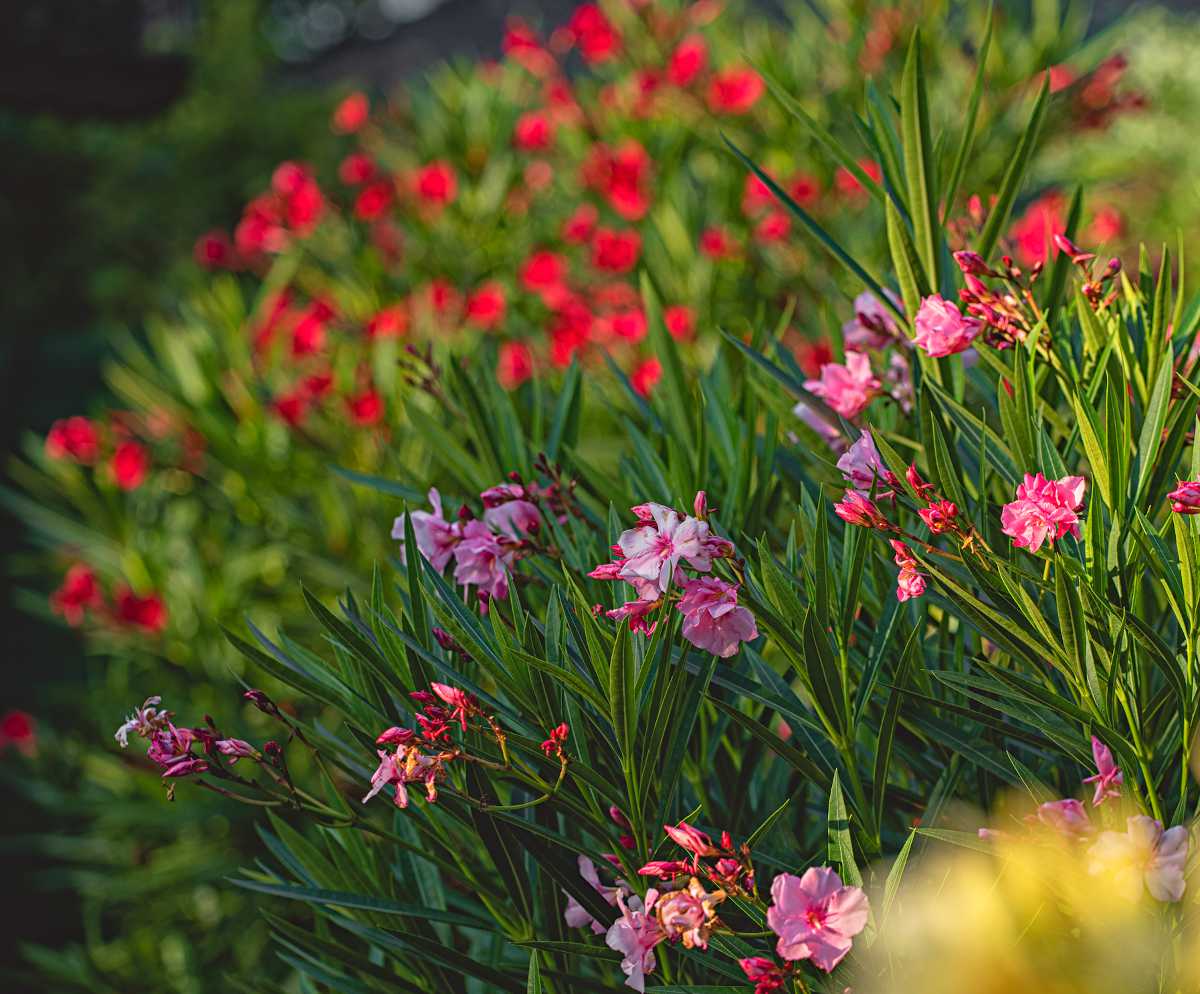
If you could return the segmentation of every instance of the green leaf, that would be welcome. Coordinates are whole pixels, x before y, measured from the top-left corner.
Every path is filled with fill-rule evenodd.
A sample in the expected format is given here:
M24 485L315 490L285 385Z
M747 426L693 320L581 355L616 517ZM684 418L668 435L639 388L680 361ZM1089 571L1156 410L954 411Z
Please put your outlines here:
M953 213L955 200L972 146L981 98L985 80L986 68L994 27L994 2L989 4L986 32L978 53L976 73L962 133L943 199L947 215Z
M827 847L829 860L838 866L840 875L845 884L861 887L863 881L854 856L850 828L849 816L841 788L839 774L835 771L829 795L827 828L828 842Z
M909 211L913 226L916 249L922 261L927 282L932 287L940 287L939 265L940 253L937 236L940 226L938 222L934 154L924 76L919 28L913 34L908 51L901 83L901 128Z
M978 242L977 250L985 259L989 258L1001 234L1005 229L1027 168L1037 143L1048 105L1049 87L1049 73L1046 73L1041 86L1028 124L1017 143L1006 170L996 202L991 209Z

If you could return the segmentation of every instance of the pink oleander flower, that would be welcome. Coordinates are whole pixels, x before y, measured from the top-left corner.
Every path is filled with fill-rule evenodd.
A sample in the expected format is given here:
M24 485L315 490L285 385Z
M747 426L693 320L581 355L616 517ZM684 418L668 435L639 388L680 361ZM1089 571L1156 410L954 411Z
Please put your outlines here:
M132 732L143 738L147 738L168 726L172 713L160 708L161 696L153 696L146 699L140 708L136 709L118 729L114 737L120 746L125 749L128 745L128 736Z
M918 511L920 518L934 535L940 534L954 530L957 526L956 520L958 511L957 507L953 502L946 500L939 500Z
M1171 504L1172 510L1176 513L1189 515L1200 514L1200 481L1179 481L1176 489L1167 495L1167 499Z
M793 407L793 413L829 445L836 450L844 446L844 442L840 431L815 412L812 407L801 400Z
M408 804L407 784L420 782L425 785L427 798L430 803L435 803L437 799L436 781L444 773L440 758L424 755L416 744L400 745L394 753L377 750L380 763L371 778L371 787L361 802L365 804L390 784L395 786L395 805L400 808L406 808Z
M771 960L763 957L749 957L738 960L739 964L746 976L747 980L755 984L754 994L770 994L783 988L786 982L786 976L780 967Z
M879 498L894 496L894 492L884 486L894 478L885 465L875 444L871 431L865 428L856 440L838 460L836 465L850 485L864 497L868 497L874 487Z
M935 488L933 484L929 483L922 478L916 468L915 464L910 464L906 471L905 475L906 479L916 492L919 498L926 501L930 501L933 492Z
M1098 773L1085 779L1083 783L1096 785L1092 803L1095 808L1109 798L1117 798L1121 796L1119 785L1123 783L1123 775L1121 769L1115 764L1111 750L1093 735L1091 741L1092 751Z
M868 498L853 490L847 490L841 501L834 505L834 513L849 524L883 530L889 530L890 526L887 520L879 511L875 504Z
M923 299L914 321L915 334L914 343L932 358L944 357L965 351L984 328L982 322L975 318L964 316L957 306L935 294Z
M881 389L881 381L873 375L868 357L864 352L846 351L845 365L831 362L824 365L821 369L819 378L809 380L804 383L805 388L824 400L835 412L848 419L854 418L866 408Z
M1078 510L1082 503L1086 482L1084 478L1068 476L1056 481L1048 481L1040 472L1034 475L1025 474L1023 483L1018 486L1015 501L1005 505L1001 514L1002 531L1013 538L1013 547L1026 548L1032 553L1036 553L1044 543L1052 544L1069 532L1077 538L1080 536Z
M1046 827L1070 837L1078 837L1090 834L1092 826L1086 810L1080 801L1073 798L1043 803L1037 809L1037 820Z
M442 572L449 562L461 537L461 526L456 522L452 523L445 520L440 495L436 489L431 489L427 495L433 512L417 511L411 512L412 527L419 549L435 570ZM405 530L405 515L401 514L395 520L390 537L401 542L401 557L403 561L407 552L404 548Z
M801 878L787 873L777 875L771 887L772 904L767 913L767 924L779 937L776 948L778 956L791 961L809 959L821 970L829 972L850 952L853 938L865 928L869 913L869 903L862 888L844 885L834 869L812 867Z
M482 521L498 532L514 540L521 540L524 536L538 532L541 525L541 516L536 504L525 500L513 500L485 508Z
M671 840L681 847L697 856L711 857L720 855L721 851L713 845L711 838L705 833L682 821L677 826L664 825L664 832Z
M434 682L429 685L434 694L450 707L450 721L458 721L462 730L466 732L468 716L478 713L479 707L473 695L454 687L440 683Z
M379 745L400 745L408 743L415 737L416 733L411 729L394 726L389 728L380 734L375 741Z
M661 880L671 880L677 877L691 872L692 868L691 864L682 860L655 860L647 863L638 870L638 875L654 877Z
M855 318L843 325L843 341L846 348L854 350L881 349L899 338L899 330L893 313L880 299L870 292L863 292L854 299ZM889 290L885 290L886 295L897 307L901 306L899 298Z
M1177 902L1183 897L1186 883L1184 874L1190 842L1187 828L1180 825L1165 831L1159 821L1144 815L1127 818L1127 832L1103 831L1088 852L1090 873L1094 875L1111 875L1117 887L1131 900L1137 900L1146 889L1156 901Z
M900 568L897 580L897 599L901 602L923 595L926 589L926 579L917 569L918 563L906 544L897 540L889 540L894 552L894 561Z
M607 887L601 883L594 863L585 856L581 855L576 858L580 876L611 905L617 905L618 897L631 893L621 880L615 887ZM571 896L567 893L564 920L569 927L590 927L594 934L604 934L608 928L599 922Z
M683 595L677 607L685 615L681 630L684 637L695 646L722 658L728 658L736 653L741 643L756 638L758 634L754 617L748 609L738 605L737 596L738 586L715 577L707 576L681 582Z
M484 522L477 519L467 522L462 528L461 538L454 550L456 560L455 581L462 586L474 585L495 599L505 599L508 591L508 579L505 551L497 537Z
M653 949L666 938L653 912L658 892L652 888L647 893L644 905L640 907L636 898L627 899L618 895L618 904L622 915L607 931L606 942L609 947L624 954L620 965L627 978L625 985L643 994L645 987L645 976L658 967Z
M697 878L692 876L687 888L661 894L655 905L655 911L666 939L672 942L681 941L685 948L707 949L709 936L717 922L716 907L727 897L723 889L708 893Z
M633 509L639 520L639 525L622 533L618 540L618 546L625 559L621 573L622 578L632 582L639 579L655 583L659 591L666 592L680 562L685 561L694 568L705 572L710 569L713 553L708 524L693 517L684 517L673 509L657 503L649 503Z
M646 635L652 634L656 627L658 621L649 621L650 616L662 605L662 598L655 595L654 599L641 598L627 602L618 608L606 612L606 616L617 621L628 619L630 632L640 632Z

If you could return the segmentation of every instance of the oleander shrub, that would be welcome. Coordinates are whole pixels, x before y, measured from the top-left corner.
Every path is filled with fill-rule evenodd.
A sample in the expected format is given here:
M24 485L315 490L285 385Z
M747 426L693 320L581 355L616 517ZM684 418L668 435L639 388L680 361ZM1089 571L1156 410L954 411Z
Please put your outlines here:
M562 381L505 393L482 363L449 362L422 380L420 438L442 475L424 500L404 500L375 523L402 546L327 606L317 585L278 630L250 620L229 633L253 686L209 718L147 686L116 738L156 767L169 797L201 810L209 794L267 809L260 856L237 883L258 896L280 956L310 990L521 991L947 990L1196 991L1195 745L1200 468L1194 433L1200 392L1200 304L1166 247L1098 257L1084 239L1078 195L1031 264L1016 258L1010 224L1052 104L1050 76L1024 97L996 184L960 208L955 194L982 118L938 111L932 65L917 33L861 137L884 168L858 223L885 234L886 252L858 256L731 137L736 157L831 254L837 284L861 293L820 369L805 373L793 347L790 309L769 305L692 352L670 334L660 279L642 272L639 298L661 379L647 397L574 354ZM839 137L820 133L835 162L854 157Z

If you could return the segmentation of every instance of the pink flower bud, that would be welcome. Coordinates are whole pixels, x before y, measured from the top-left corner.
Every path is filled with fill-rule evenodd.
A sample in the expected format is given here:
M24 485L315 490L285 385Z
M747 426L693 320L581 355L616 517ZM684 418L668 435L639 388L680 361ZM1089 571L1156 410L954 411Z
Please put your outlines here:
M379 734L376 740L376 744L387 745L398 745L406 743L415 737L415 733L410 729L394 726Z
M982 256L975 252L965 250L954 253L954 259L965 276L981 276L990 275L990 270Z
M1200 513L1200 481L1180 481L1175 490L1168 494L1172 509L1176 513L1190 515Z
M698 856L720 856L720 850L713 846L709 836L685 822L680 822L678 826L664 826L664 831L676 844Z

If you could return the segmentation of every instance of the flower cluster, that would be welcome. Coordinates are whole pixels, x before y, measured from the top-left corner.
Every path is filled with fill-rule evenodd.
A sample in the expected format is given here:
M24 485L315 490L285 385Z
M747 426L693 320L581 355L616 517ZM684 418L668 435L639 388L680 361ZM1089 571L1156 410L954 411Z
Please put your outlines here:
M563 481L556 468L540 463L547 471L555 473L550 484L525 483L515 472L508 482L487 489L480 494L483 510L479 518L464 504L452 520L447 520L439 491L435 487L427 494L432 511L417 511L395 518L391 536L401 543L401 555L405 555L406 520L410 520L419 551L436 571L443 571L454 561L454 579L464 587L476 587L482 606L493 598L502 600L507 597L512 568L518 560L537 553L556 554L543 540L543 512L560 522L576 512L573 497L574 482Z
M78 627L89 614L95 622L122 630L154 635L166 628L168 614L163 598L154 591L141 596L126 585L118 585L113 589L111 603L105 596L99 579L93 569L84 563L74 563L68 569L60 586L50 595L50 607L72 627Z
M736 653L741 643L757 637L757 627L750 611L737 603L739 585L710 575L715 559L732 559L735 551L731 542L714 534L708 520L709 512L704 492L697 493L694 504L694 516L682 515L672 508L651 502L633 507L638 525L622 533L613 549L615 560L597 567L588 575L595 579L628 582L634 589L636 598L607 613L610 618L629 621L631 630L651 634L658 622L651 617L670 599L684 616L682 632L693 645L726 659ZM685 567L699 574L689 577Z
M647 863L638 870L639 875L652 877L665 881L682 876L705 877L728 893L736 895L752 895L755 891L755 874L749 848L745 843L736 848L729 833L722 831L719 845L714 843L710 836L685 821L675 825L664 825L664 832L673 842L690 854L690 859L678 860L657 860ZM711 863L701 862L707 858Z
M1004 505L1001 515L1002 532L1012 538L1014 547L1027 549L1035 554L1044 543L1052 545L1068 533L1079 539L1080 534L1078 510L1082 505L1086 482L1083 477L1068 476L1056 481L1047 480L1040 472L1033 475L1025 474L1023 482L1016 488L1016 500Z

